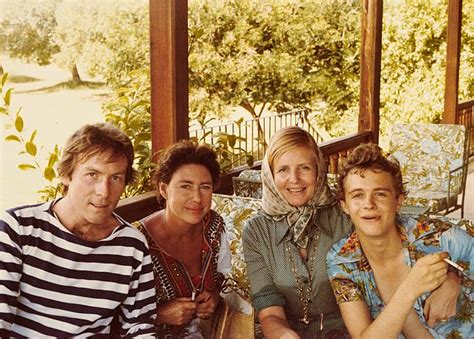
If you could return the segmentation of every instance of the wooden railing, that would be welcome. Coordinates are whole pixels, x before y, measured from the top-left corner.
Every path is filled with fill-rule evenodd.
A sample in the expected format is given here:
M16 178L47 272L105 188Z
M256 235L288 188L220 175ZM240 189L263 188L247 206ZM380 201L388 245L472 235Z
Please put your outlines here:
M468 133L468 144L469 156L474 156L474 116L473 112L474 104L474 99L469 101L463 102L457 105L456 120L457 124L461 124L465 126Z
M320 144L320 148L328 162L328 169L329 173L336 173L339 162L346 156L348 151L360 144L371 140L371 131L360 132L350 135L334 139ZM119 202L116 212L130 222L138 220L159 209L159 207L154 192L147 192L147 193L137 196L124 199ZM232 177L239 175L242 170L250 168L247 166L242 166L222 175L220 186L216 193L233 194ZM251 168L260 168L260 161Z

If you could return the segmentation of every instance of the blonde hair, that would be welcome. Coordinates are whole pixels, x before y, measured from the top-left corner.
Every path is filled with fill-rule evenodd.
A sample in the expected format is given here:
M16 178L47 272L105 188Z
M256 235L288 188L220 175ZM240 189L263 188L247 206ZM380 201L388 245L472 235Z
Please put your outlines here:
M292 126L283 128L276 132L271 139L267 151L267 160L271 170L273 171L275 161L281 156L293 148L302 146L313 150L317 160L317 163L324 163L324 157L311 134L299 127Z

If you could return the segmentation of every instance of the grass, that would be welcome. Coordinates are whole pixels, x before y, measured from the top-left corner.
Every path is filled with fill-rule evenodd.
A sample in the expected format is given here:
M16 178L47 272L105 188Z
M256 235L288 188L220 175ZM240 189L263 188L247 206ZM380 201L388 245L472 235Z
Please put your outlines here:
M62 90L89 89L96 89L104 87L106 84L103 82L81 81L78 81L68 80L70 81L61 82L52 86L50 86L29 90L21 91L17 91L17 93L37 93L41 92L48 93L57 92Z
M22 75L10 75L9 78L9 82L14 83L28 83L33 82L41 80L40 79L28 76Z

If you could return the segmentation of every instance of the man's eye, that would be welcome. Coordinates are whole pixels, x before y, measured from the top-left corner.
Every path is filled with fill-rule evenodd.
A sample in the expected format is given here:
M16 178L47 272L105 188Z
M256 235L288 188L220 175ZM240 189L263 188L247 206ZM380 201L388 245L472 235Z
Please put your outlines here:
M92 177L93 178L97 176L97 173L93 172L89 172L88 174L87 172L87 176Z
M201 186L202 189L207 190L211 190L212 188L212 186L208 185L205 185Z
M181 188L186 189L190 189L191 185L187 184L183 184L181 187Z
M122 176L117 175L113 175L115 176L112 176L112 180L115 182L121 182L122 180Z

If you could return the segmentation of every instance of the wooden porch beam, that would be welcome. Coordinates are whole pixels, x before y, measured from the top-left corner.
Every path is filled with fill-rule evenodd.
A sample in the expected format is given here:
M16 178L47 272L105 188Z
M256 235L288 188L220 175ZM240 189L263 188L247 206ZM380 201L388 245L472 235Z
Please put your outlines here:
M151 113L152 135L152 149L154 153L159 150L164 148L179 140L189 138L188 119L188 27L187 0L149 0L150 22L150 58L151 86Z
M456 124L457 122L456 115L458 103L459 70L460 60L461 33L462 21L462 0L449 0L448 5L447 43L446 71L445 82L444 110L442 120L443 123L450 124Z
M383 0L361 0L362 4L361 42L360 93L359 117L358 132L368 131L372 132L371 142L378 143L379 138L379 118L380 96L381 53L382 45L381 46L382 30L383 4Z

